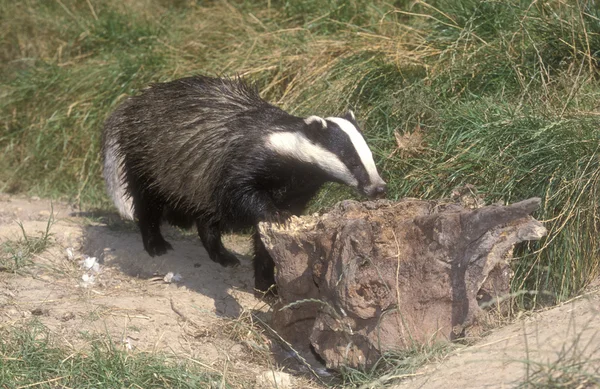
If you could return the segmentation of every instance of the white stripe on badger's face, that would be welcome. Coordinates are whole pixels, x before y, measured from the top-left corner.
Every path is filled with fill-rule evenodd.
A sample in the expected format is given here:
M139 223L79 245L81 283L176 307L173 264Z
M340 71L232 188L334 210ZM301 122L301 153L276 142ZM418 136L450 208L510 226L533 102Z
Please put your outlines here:
M320 146L313 143L301 133L295 132L274 132L268 138L266 146L281 155L295 159L300 161L317 165L324 171L337 178L346 184L352 187L357 187L358 183L356 179L342 161L333 153Z
M358 154L360 159L368 174L371 186L381 185L386 184L379 175L373 159L372 153L363 137L355 126L349 121L345 119L336 117L330 117L325 119L338 125L342 131L343 131L348 135Z

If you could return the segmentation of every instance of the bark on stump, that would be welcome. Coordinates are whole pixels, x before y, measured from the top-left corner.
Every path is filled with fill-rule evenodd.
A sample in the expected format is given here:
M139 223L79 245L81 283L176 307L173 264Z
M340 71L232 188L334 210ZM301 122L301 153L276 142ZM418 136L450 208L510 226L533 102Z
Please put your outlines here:
M329 367L349 366L360 367L370 366L386 351L407 348L416 342L425 343L435 338L452 340L462 335L465 329L474 323L481 310L477 298L507 295L512 274L509 265L513 246L519 242L539 239L546 234L546 229L529 215L539 206L540 199L534 198L507 206L488 206L477 209L468 209L458 204L408 199L397 202L383 200L371 202L342 201L326 214L319 216L294 217L287 225L260 223L261 237L276 264L279 301L274 310L272 325L277 332L300 352L307 352L311 344Z

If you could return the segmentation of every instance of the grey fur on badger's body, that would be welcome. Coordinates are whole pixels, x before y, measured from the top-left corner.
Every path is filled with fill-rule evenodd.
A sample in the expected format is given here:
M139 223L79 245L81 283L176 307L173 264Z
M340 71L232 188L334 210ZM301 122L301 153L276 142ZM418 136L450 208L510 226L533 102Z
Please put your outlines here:
M144 247L151 256L163 254L173 247L160 235L161 220L186 228L196 224L199 235L211 259L225 266L239 264L237 258L226 250L221 243L221 231L241 229L256 225L261 221L282 221L290 214L300 214L308 202L326 181L337 181L355 187L371 198L385 193L385 184L378 174L367 146L351 113L343 118L295 117L261 99L256 91L238 79L222 79L197 76L154 85L122 104L106 121L103 134L104 174L108 190L123 217L136 219L141 231ZM256 288L265 291L274 283L272 260L255 231L254 238L255 254L254 263Z

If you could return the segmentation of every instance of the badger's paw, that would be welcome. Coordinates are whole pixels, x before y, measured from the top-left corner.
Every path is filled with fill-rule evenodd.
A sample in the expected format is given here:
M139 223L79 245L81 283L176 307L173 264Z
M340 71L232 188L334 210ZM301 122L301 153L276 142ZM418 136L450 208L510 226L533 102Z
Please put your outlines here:
M221 254L217 257L215 262L219 263L220 264L225 267L235 267L241 264L238 258L233 254L229 252L226 252Z
M146 250L151 257L160 256L166 254L168 250L173 250L172 245L168 242L161 237L154 237L148 240L148 241L145 245Z
M265 221L266 221L273 224L277 224L285 226L287 226L291 218L292 214L292 213L283 210L279 210L271 214L267 217Z

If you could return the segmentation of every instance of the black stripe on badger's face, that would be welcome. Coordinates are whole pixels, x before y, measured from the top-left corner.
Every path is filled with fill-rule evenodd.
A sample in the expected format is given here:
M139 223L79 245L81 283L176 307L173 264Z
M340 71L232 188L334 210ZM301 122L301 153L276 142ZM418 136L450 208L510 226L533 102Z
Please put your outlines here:
M358 128L351 113L344 118L332 117L326 118L327 128L323 130L328 133L326 148L336 155L344 164L357 181L357 190L371 199L383 197L386 191L386 184L381 178L378 172L373 159L372 153Z
M306 126L303 132L295 133L295 138L307 140L304 142L296 142L295 149L296 154L303 154L303 158L297 159L309 160L331 176L334 181L338 181L355 188L369 198L376 198L385 196L386 185L378 173L371 152L359 130L351 110L344 118L334 117L323 119L317 116L310 116L304 120Z
M378 174L371 152L359 131L352 114L344 118L335 117L324 119L317 116L311 116L303 120L305 125L303 131L277 131L270 134L266 141L266 146L280 155L317 166L333 180L355 188L370 199L384 197L386 189L386 184Z

